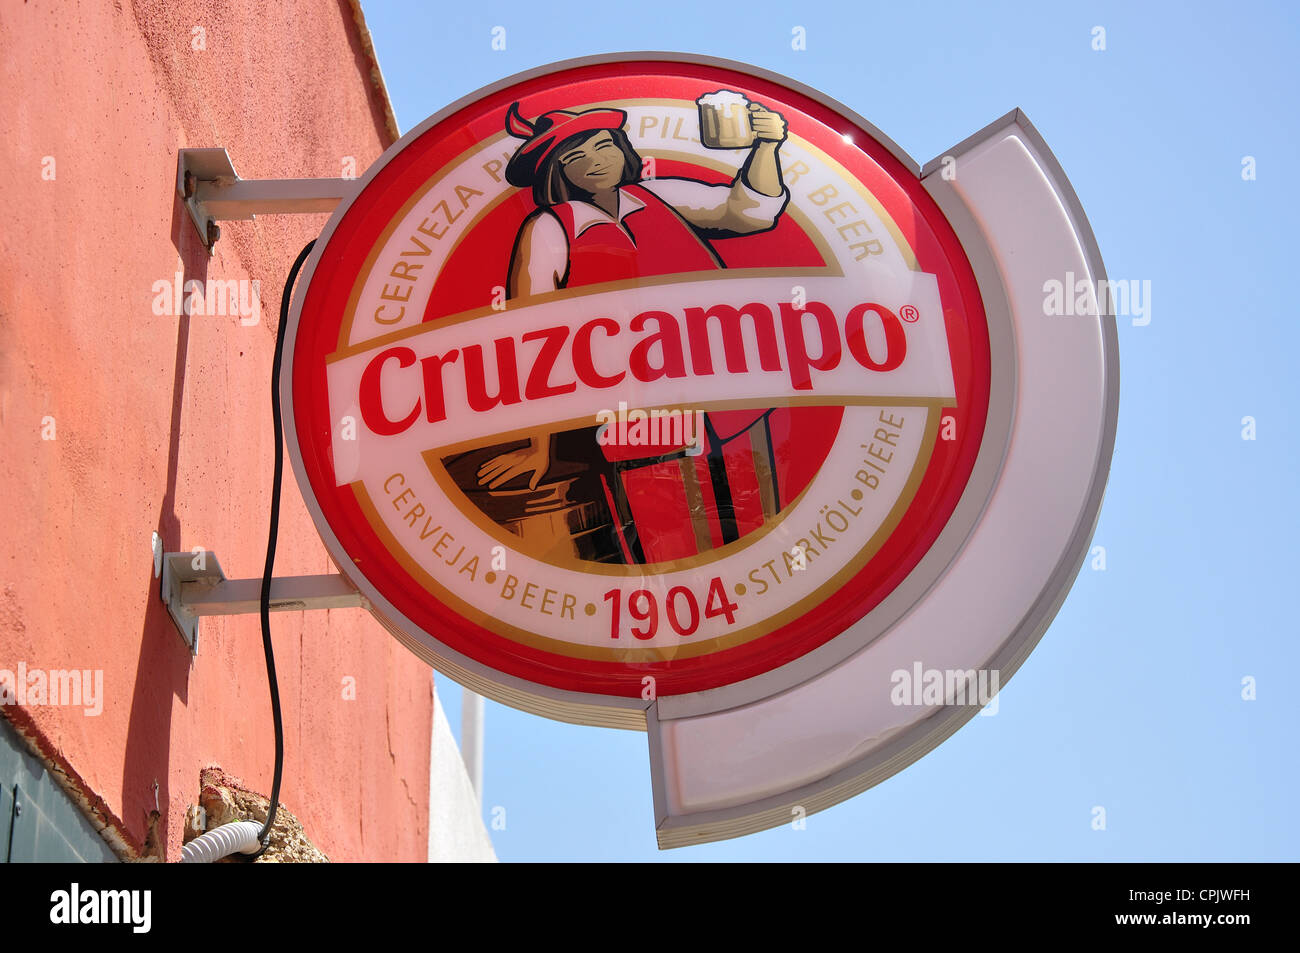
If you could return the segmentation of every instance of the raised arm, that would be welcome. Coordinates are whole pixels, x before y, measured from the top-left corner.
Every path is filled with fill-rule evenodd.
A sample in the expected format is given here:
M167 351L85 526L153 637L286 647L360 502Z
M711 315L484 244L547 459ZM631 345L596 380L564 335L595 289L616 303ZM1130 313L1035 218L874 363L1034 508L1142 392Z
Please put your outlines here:
M750 121L755 133L755 142L744 164L730 185L713 185L686 179L668 178L645 181L640 183L675 208L691 225L709 231L746 235L772 228L787 204L789 196L782 180L778 152L779 144L787 136L784 118L758 104L750 104Z
M653 192L670 205L690 224L705 231L738 234L749 234L773 228L788 200L788 193L783 190L776 196L765 195L748 186L739 175L730 185L713 185L689 179L667 178L643 181L640 185Z
M780 143L786 138L786 122L780 114L769 110L757 103L751 103L749 107L751 124L755 135L755 142L750 154L738 177L756 191L766 196L781 196L784 191L777 151Z

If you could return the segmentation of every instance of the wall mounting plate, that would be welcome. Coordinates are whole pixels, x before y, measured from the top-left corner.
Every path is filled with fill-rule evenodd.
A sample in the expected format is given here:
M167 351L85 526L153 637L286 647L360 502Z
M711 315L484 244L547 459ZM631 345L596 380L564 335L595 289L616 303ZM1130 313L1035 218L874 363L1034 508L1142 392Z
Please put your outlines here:
M187 552L165 553L162 563L161 596L180 634L190 648L192 656L197 654L197 641L199 616L187 607L183 598L183 586L188 583L198 583L212 588L226 579L214 552L204 551L200 553Z

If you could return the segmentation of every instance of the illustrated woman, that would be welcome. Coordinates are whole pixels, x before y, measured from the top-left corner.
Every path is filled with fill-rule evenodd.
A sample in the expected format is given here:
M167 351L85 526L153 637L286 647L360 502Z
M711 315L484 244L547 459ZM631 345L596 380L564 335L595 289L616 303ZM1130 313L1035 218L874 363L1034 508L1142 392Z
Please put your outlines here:
M509 134L525 140L507 164L506 179L514 186L530 189L537 208L521 224L512 252L506 286L507 298L517 299L604 282L723 269L708 239L750 234L773 228L789 199L781 173L777 150L787 131L784 118L756 103L747 106L755 142L732 183L719 186L677 176L642 179L643 163L623 130L628 115L622 110L551 111L530 123L520 115L517 102L507 114ZM537 432L523 446L489 457L477 468L478 485L493 490L526 476L529 488L536 488L551 466L576 451L557 454L556 439L566 436ZM594 442L584 430L575 454L595 467ZM629 561L641 561L634 550Z

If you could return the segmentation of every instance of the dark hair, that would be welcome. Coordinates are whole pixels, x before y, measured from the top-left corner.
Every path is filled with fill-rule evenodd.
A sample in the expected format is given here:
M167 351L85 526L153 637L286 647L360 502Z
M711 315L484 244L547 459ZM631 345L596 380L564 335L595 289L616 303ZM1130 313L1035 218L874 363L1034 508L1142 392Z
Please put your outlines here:
M566 151L580 145L602 132L609 132L615 144L623 154L625 160L623 174L618 185L633 183L640 180L642 169L642 160L621 128L580 133L565 140L550 154L535 180L533 187L533 198L539 208L554 206L588 194L573 186L565 176L559 159Z

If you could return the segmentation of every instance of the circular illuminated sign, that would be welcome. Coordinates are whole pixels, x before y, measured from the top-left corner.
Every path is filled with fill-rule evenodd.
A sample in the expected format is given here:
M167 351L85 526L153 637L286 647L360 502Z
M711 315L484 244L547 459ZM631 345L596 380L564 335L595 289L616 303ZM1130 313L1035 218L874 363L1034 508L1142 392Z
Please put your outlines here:
M387 151L332 219L313 255L293 307L284 379L291 451L304 494L333 556L389 628L419 654L490 695L547 714L606 723L602 708L635 709L658 697L706 691L766 674L831 641L872 611L912 572L953 516L985 436L990 392L989 330L978 284L962 245L934 200L879 133L796 86L715 62L662 61L646 56L550 68L482 91L427 121Z
M920 167L865 120L798 83L745 65L673 53L608 55L544 67L481 90L432 117L389 149L331 218L294 293L281 384L290 453L307 505L333 558L395 638L464 685L505 703L562 720L647 730L659 845L693 844L782 824L847 798L917 760L988 703L1043 635L1087 553L1108 471L1119 401L1115 319L1096 307L1063 318L1046 297L1050 288L1106 288L1104 266L1076 195L1041 137L1017 109Z

